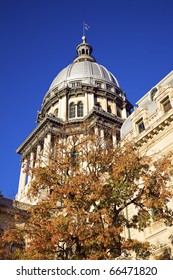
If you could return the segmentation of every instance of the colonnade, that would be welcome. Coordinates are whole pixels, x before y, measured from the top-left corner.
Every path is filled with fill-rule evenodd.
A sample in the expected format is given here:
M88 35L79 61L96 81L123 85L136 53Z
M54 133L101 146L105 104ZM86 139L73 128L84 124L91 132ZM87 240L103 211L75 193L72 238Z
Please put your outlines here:
M27 158L23 158L21 165L20 177L19 182L18 193L16 197L16 199L21 201L26 202L27 198L26 194L28 190L30 184L33 178L33 175L31 171L27 173L26 171L27 167L31 168L39 166L40 163L43 167L48 164L49 158L49 154L51 146L52 137L51 133L48 133L44 138L41 144L39 142L33 151L32 149L29 155L27 155ZM95 134L100 135L104 140L105 136L105 131L102 127L101 129L97 126L94 127ZM112 144L116 146L117 140L116 133L112 135Z
M31 168L35 167L39 165L39 162L41 162L42 166L46 166L47 162L48 164L49 157L49 153L51 145L51 133L49 133L44 137L43 144L41 144L39 143L36 148L35 151L31 151L28 160L28 156L22 160L21 167L19 182L18 192L17 197L18 200L22 200L22 197L26 197L26 193L33 177L32 175L32 171L27 174L26 170L29 163L29 168Z

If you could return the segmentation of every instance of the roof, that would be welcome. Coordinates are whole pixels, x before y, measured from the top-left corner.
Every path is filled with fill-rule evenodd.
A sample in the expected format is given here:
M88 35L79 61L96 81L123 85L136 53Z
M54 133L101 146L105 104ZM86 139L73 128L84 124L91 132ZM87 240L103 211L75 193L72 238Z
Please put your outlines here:
M81 61L73 63L69 65L60 72L55 78L51 84L49 90L53 89L53 88L58 86L60 88L64 86L68 85L68 83L75 81L79 81L84 83L88 83L95 84L96 81L100 82L104 82L112 85L117 87L121 87L120 86L117 80L111 72L109 71L103 66L95 62L84 60L85 61Z

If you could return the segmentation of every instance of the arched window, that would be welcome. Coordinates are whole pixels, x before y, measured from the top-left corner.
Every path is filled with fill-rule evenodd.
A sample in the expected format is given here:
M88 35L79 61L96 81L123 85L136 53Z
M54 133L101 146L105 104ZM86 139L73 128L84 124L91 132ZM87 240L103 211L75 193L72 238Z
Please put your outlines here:
M73 101L71 104L70 102L70 112L69 117L71 118L75 118L76 114L75 109L75 105Z
M78 102L77 107L77 117L83 117L83 104L80 100L80 102Z

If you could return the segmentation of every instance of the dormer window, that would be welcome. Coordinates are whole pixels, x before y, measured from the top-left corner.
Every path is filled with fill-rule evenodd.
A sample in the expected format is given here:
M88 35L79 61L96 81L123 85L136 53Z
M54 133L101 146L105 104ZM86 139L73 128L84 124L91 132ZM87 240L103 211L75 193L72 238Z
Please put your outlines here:
M76 82L72 82L71 85L73 87L80 87L81 85L82 84L78 81Z
M161 103L162 103L162 106L165 113L171 109L172 107L169 97L168 95Z
M145 127L144 122L142 117L136 124L138 129L139 134L140 133L145 130Z

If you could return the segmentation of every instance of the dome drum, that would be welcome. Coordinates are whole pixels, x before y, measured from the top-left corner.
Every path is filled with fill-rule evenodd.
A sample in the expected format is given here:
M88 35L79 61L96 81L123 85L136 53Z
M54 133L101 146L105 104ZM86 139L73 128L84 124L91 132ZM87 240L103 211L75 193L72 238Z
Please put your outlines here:
M40 112L38 121L39 121L44 118L44 116L48 113L54 113L55 108L59 102L59 106L62 106L62 102L64 103L65 107L63 110L63 117L60 113L57 116L63 119L68 119L68 114L67 112L65 113L73 100L77 101L75 102L82 101L84 104L85 108L88 107L85 111L85 115L89 113L96 104L99 99L101 100L101 105L104 110L109 112L111 105L111 107L115 107L117 105L113 103L118 103L118 107L123 107L123 105L125 97L124 93L118 88L116 88L116 92L112 92L110 88L108 89L103 89L96 85L95 86L84 84L80 84L79 86L73 87L67 87L58 91L52 91L47 93L46 97L42 106L41 112ZM111 113L113 111L116 116L116 112L115 109L111 109Z

